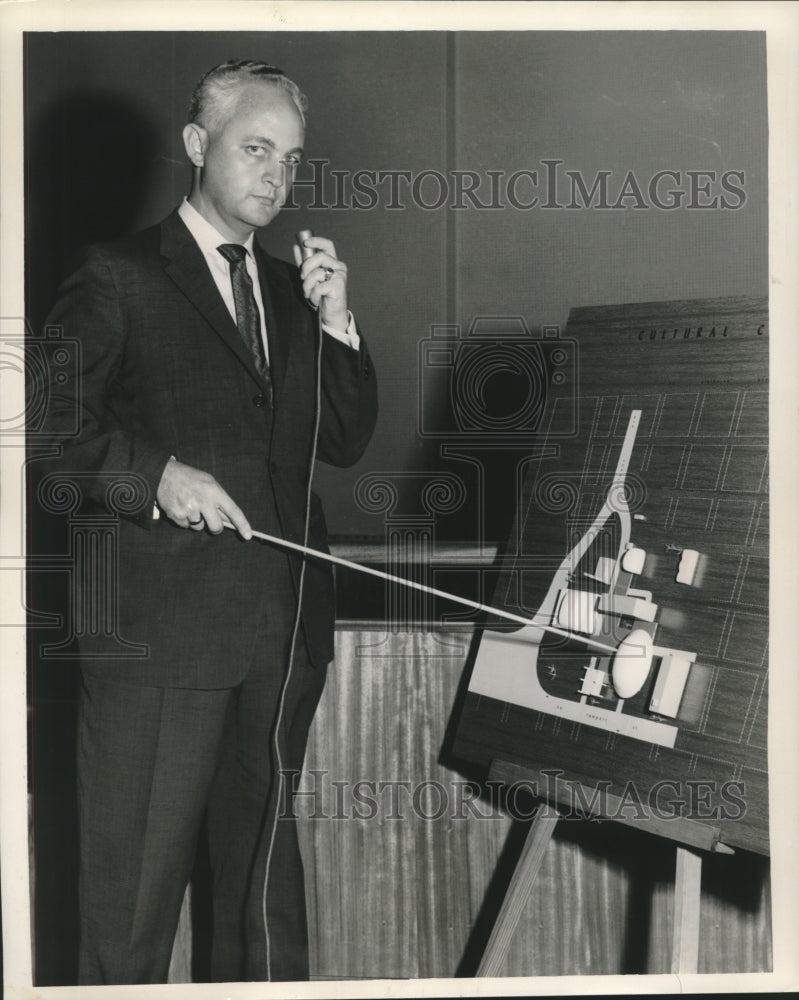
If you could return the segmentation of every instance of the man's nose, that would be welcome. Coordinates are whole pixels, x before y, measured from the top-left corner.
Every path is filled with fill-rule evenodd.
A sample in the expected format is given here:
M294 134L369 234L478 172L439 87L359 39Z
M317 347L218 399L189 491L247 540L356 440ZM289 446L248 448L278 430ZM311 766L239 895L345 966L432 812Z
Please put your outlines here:
M285 169L283 164L279 162L271 162L264 165L262 176L264 181L274 187L280 187L284 184L285 174Z

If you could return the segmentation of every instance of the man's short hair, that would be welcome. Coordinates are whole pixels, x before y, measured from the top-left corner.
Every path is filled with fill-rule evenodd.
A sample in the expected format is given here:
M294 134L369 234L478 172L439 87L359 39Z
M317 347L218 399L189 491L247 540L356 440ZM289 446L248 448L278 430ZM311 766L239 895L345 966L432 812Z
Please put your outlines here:
M251 82L262 82L273 83L285 90L295 103L304 125L308 101L297 85L280 69L264 62L249 60L230 60L211 69L203 75L195 87L189 107L189 122L198 124L210 131L220 127L231 114L241 86Z

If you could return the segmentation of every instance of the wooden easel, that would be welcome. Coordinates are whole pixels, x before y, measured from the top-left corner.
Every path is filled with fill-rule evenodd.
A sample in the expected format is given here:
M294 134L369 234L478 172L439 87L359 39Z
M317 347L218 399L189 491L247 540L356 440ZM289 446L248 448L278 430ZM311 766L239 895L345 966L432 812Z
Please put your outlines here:
M650 832L677 841L673 927L670 972L675 973L694 973L698 971L699 931L702 850L733 853L732 849L718 842L717 833L713 828L688 820L663 822L654 818L643 821L619 816L616 821L643 828ZM531 893L547 847L560 817L556 807L543 802L533 819L517 864L477 972L476 977L499 976L514 934ZM517 765L495 761L489 771L489 780L510 782L536 780L539 775Z
M480 977L498 976L523 911L532 891L534 882L559 817L558 811L543 803L532 821L519 861L516 867L476 975Z

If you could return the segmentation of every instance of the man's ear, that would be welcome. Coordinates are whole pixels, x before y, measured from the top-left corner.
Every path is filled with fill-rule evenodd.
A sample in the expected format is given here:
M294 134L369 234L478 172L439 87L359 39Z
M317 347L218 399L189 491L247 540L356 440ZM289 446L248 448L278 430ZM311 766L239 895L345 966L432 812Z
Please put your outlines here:
M208 134L206 129L195 123L188 123L183 130L183 138L187 156L195 167L199 167L203 166L205 153L208 145Z

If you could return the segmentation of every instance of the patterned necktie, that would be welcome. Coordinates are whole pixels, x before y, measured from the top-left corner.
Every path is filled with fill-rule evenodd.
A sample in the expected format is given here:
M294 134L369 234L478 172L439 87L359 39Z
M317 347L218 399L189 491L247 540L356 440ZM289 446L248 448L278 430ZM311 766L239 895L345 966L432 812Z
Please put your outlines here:
M219 252L229 262L237 326L242 338L253 356L257 370L269 384L271 397L271 380L262 342L260 316L253 290L252 282L246 266L246 248L238 244L223 244L218 247Z

